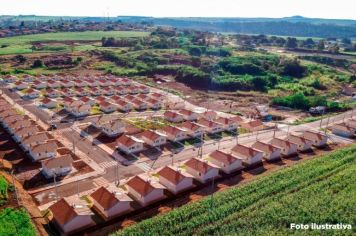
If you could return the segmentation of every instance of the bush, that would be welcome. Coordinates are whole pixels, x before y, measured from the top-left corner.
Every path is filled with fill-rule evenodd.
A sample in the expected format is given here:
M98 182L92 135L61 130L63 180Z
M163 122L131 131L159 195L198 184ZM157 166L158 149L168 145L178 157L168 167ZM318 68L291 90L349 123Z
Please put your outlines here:
M0 212L0 235L16 235L31 236L35 236L36 232L34 227L28 214L24 209L17 210L17 209L10 208L6 208L1 211Z
M43 63L42 60L38 59L36 59L33 63L32 68L38 68L43 67Z

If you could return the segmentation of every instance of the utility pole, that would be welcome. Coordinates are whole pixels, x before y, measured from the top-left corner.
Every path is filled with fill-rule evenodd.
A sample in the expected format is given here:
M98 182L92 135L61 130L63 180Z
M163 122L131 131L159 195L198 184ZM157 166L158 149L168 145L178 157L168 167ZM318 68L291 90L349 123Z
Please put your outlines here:
M327 124L325 130L324 129L324 134L328 133L327 132L327 129L329 124L330 116L329 116L327 120Z

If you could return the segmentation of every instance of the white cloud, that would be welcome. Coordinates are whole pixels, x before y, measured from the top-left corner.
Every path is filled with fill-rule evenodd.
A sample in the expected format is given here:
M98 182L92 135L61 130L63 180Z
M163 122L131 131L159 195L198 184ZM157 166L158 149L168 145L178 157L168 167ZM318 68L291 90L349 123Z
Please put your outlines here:
M331 18L352 19L356 19L356 1L344 0L340 0L330 3L324 0L97 0L15 0L0 0L0 14L9 14L13 15L24 14L76 16L107 16L108 12L110 16L127 15L158 16L156 17L173 16L177 17L198 16L225 17L280 17L296 15L300 15L310 17Z

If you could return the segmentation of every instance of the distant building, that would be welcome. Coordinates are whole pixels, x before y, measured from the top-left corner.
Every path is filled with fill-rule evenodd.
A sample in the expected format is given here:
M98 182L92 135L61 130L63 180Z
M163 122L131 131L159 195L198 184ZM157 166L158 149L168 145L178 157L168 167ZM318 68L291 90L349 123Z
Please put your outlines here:
M60 156L55 158L42 161L42 169L41 171L43 175L47 178L53 178L54 176L58 177L59 176L64 176L68 174L72 171L72 166L73 160L71 156L69 155L63 155L65 156Z

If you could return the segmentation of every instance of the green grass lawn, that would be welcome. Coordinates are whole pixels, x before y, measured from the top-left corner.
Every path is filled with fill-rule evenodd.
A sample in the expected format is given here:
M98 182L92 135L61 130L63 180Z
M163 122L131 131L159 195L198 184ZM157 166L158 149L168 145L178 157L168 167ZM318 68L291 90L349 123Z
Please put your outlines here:
M116 38L135 37L142 37L150 35L148 32L128 31L86 31L84 32L65 32L51 33L28 35L11 37L1 38L0 41L0 46L4 45L7 47L0 48L0 55L13 54L21 54L32 53L31 46L31 42L38 41L44 42L49 41L64 41L71 40L75 41L80 40L86 41L97 40L101 40L102 37L112 37ZM81 45L74 48L79 52L96 48L92 45ZM52 47L53 51L49 46L48 50L34 52L47 52L58 51L58 47ZM63 51L68 51L70 50L68 46L64 46Z
M8 196L8 191L9 185L5 178L2 176L0 176L0 206L5 203L6 203Z
M36 232L34 227L28 214L24 209L23 209L6 208L1 211L0 212L0 235L9 236L16 236L14 235L23 236L35 236Z
M312 223L323 224L335 224L339 223L355 225L356 221L355 209L356 201L356 145L335 151L328 154L281 170L257 177L257 179L244 185L216 193L213 198L207 197L200 201L186 205L170 212L141 222L118 232L113 235L354 235L355 230L326 230L322 231L316 230L290 230L290 223L308 224Z

